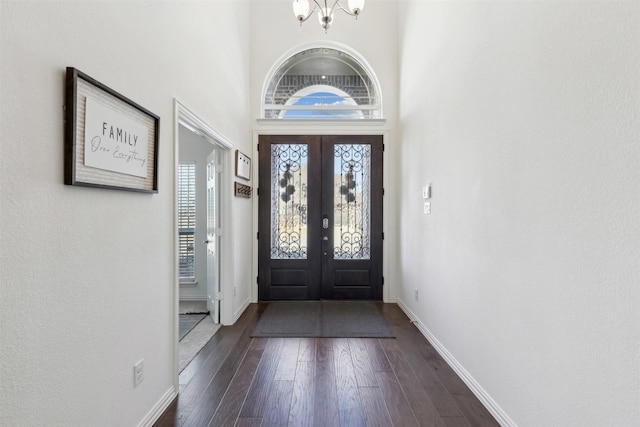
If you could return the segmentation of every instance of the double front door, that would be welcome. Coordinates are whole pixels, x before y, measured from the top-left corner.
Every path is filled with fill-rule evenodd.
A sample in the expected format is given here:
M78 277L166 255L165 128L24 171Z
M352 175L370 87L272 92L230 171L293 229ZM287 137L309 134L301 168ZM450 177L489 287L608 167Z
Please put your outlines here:
M282 136L264 135L259 137L259 172L258 271L259 297L260 301L322 299L353 299L382 300L382 272L382 196L383 136Z

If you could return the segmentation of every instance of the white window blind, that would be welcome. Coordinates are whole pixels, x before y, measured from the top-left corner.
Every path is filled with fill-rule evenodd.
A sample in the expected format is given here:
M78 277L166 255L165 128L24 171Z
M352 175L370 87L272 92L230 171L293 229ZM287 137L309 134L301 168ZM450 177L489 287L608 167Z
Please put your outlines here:
M195 280L195 251L194 247L195 241L196 213L196 174L195 163L192 162L188 163L180 163L178 169L178 216L179 238L179 275L181 281Z

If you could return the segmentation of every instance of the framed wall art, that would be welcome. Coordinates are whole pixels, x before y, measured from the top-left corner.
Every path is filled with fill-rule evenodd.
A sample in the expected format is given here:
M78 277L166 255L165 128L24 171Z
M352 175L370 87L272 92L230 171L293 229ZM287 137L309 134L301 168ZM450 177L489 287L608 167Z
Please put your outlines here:
M66 68L65 135L64 139L65 151L65 184L151 193L157 193L158 167L159 117L122 95L71 66Z
M236 150L235 157L235 173L237 177L247 180L250 180L251 174L251 159L246 155L242 153L238 150Z

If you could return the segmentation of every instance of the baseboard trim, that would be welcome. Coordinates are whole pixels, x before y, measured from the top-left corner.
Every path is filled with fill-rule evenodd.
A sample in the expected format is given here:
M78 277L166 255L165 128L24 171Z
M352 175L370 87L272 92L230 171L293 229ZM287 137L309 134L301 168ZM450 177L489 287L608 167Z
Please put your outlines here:
M240 317L251 303L250 299L246 299L236 311L233 315L233 320L232 324L236 324L235 323Z
M516 423L512 421L507 414L483 388L463 366L455 358L446 348L417 317L401 299L397 299L397 304L404 312L436 350L463 381L486 408L503 427L517 427Z
M152 427L153 425L161 416L170 405L177 396L178 394L175 387L172 385L164 394L156 404L149 412L145 417L138 425L138 427Z

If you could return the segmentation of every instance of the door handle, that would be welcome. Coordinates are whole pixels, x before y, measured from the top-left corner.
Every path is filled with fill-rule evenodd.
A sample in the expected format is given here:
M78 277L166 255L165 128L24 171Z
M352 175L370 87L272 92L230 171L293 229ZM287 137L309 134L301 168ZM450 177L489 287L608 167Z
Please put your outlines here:
M322 228L324 229L328 229L329 227L329 221L328 217L324 217L322 221Z
M213 241L209 240L204 240L203 242L204 244L213 243Z

